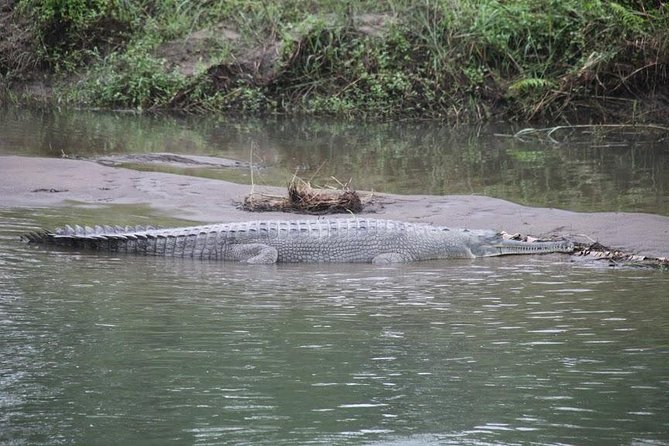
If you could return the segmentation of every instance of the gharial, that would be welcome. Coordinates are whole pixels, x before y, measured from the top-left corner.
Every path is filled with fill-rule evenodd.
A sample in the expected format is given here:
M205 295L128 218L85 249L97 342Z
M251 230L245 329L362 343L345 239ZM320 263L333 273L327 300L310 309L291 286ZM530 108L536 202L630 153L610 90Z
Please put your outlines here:
M327 262L390 263L453 258L469 258L515 254L537 254L559 252L568 253L574 250L573 244L567 241L529 242L504 239L500 233L490 230L455 229L427 224L363 218L334 219L257 221L162 229L139 226L133 227L107 226L83 227L79 226L60 228L54 231L39 231L22 236L27 242L48 244L81 249L160 256L189 257L216 260L228 260L264 264L280 262Z

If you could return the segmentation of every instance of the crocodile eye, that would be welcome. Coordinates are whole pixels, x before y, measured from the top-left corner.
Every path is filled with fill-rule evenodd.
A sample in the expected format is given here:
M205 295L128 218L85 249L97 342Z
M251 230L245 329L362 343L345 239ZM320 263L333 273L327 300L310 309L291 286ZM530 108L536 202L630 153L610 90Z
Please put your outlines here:
M442 231L447 232L445 231L450 231L450 229L448 228L442 228Z

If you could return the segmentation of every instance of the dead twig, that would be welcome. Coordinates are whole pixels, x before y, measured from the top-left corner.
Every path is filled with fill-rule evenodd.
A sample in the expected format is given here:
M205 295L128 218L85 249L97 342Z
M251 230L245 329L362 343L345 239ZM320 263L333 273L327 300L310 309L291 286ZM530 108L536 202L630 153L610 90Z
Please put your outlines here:
M524 128L516 133L512 136L525 142L527 137L538 139L544 139L556 144L560 144L560 142L552 136L557 132L563 130L592 129L624 129L647 130L657 131L669 133L669 127L656 124L582 124L580 125L564 125L546 128Z
M242 209L254 212L279 211L321 215L337 213L360 213L363 208L363 203L358 193L349 187L350 181L344 184L335 179L341 188L314 188L310 183L294 175L288 187L288 197L279 197L271 195L252 193L246 197L241 205Z

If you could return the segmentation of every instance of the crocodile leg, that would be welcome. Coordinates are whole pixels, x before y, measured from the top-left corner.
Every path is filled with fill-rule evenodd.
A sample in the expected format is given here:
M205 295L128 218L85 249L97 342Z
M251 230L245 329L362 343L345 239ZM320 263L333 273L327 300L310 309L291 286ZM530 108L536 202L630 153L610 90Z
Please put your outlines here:
M276 248L260 243L252 243L248 244L234 244L230 249L231 259L253 264L271 264L277 262L278 252Z

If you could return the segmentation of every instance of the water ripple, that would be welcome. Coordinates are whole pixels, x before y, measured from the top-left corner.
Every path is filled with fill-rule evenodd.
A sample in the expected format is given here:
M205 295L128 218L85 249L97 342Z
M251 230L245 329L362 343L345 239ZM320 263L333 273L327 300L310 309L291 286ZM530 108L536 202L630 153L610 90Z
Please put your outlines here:
M18 243L15 236L32 225L30 218L4 218L0 238L0 444L114 443L265 444L511 444L524 442L529 434L536 444L660 442L669 428L665 415L669 403L667 289L669 278L656 272L587 270L540 258L517 258L412 264L379 268L372 265L284 265L260 266L45 251Z

